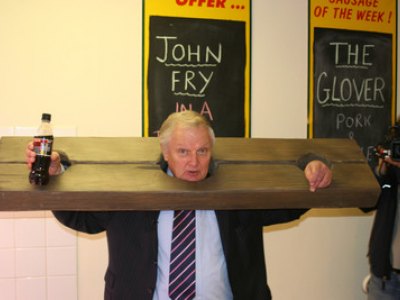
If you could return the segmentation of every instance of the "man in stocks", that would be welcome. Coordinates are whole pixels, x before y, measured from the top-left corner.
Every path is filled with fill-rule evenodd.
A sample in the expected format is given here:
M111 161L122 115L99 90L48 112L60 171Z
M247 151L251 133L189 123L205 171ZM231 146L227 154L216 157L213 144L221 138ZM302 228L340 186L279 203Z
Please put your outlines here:
M194 241L186 248L189 253L184 257L195 258L195 262L183 270L179 279L172 279L171 274L175 267L170 267L170 259L174 250L173 237L174 211L129 211L87 212L53 211L56 218L65 225L76 230L93 234L106 231L109 255L109 262L105 277L105 299L151 299L155 300L174 299L208 299L217 300L228 299L251 300L271 299L271 294L267 284L263 245L263 226L290 221L300 217L307 209L274 209L272 210L203 210L189 211L192 216L186 219L188 229L190 224L194 224ZM193 182L200 181L211 175L212 165L212 151L215 137L212 129L208 122L199 114L191 111L172 113L162 124L159 135L161 151L161 167L168 174L182 180ZM311 191L329 186L332 179L332 173L324 159L312 154L308 154L298 159L298 166L303 169ZM52 176L63 173L63 165L59 153L53 151L50 171ZM31 144L29 144L26 153L27 162L30 167L36 158ZM172 289L172 281L176 284ZM177 289L180 293L175 296Z

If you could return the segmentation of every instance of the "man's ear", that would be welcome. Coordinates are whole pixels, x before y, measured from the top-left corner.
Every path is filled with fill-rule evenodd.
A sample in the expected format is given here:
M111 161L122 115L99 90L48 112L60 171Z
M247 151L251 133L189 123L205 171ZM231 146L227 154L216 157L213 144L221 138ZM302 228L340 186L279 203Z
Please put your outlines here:
M163 157L165 161L168 161L169 155L169 154L168 150L163 147L159 147L161 148L161 152Z

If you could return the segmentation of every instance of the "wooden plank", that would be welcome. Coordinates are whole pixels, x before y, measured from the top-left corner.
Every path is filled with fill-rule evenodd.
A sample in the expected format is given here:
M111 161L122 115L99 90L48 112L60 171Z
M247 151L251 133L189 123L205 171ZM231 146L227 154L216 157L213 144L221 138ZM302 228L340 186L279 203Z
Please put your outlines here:
M59 137L55 139L54 148L66 152L72 161L78 163L107 163L111 162L118 163L132 163L153 162L157 161L160 155L160 147L156 138L126 138L80 137L76 138L64 137ZM25 150L27 145L32 139L32 137L4 137L0 139L0 163L17 162L22 164L25 160Z
M239 138L217 138L213 155L216 160L227 162L293 162L306 152L313 152L326 157L333 162L355 162L366 163L360 149L354 140L346 139L283 139ZM158 160L160 153L158 138L116 137L57 137L53 148L65 151L73 162L80 163L154 163ZM25 148L32 137L2 137L0 141L0 163L25 163Z
M253 138L249 139L239 138L217 138L214 153L215 159L220 161L235 162L261 162L265 163L272 162L294 162L303 155L310 152L319 154L333 162L356 162L365 163L365 159L359 147L354 140L346 139L261 139Z
M74 163L65 174L52 178L49 186L39 187L30 185L28 181L28 170L25 164L25 147L32 137L17 137L0 139L0 210L55 210L59 209L72 210L138 210L173 209L241 209L340 207L368 207L375 204L379 193L379 187L360 150L354 141L343 139L269 139L217 138L214 155L217 166L215 174L204 181L195 183L185 182L169 177L161 171L157 163L160 151L157 138L57 138L54 148L66 151ZM331 187L312 193L308 191L308 185L301 170L295 165L295 161L306 152L313 152L324 156L334 163L334 180Z
M42 187L33 186L28 183L26 166L19 164L0 164L0 210L138 210L173 209L240 209L342 207L368 207L375 204L378 194L378 186L365 164L339 164L334 166L334 180L331 187L313 193L308 191L308 185L301 170L292 165L273 165L257 164L239 165L223 164L218 166L215 174L204 181L195 183L185 182L169 177L161 171L157 165L101 164L79 164L72 167L62 175L53 178L48 186Z

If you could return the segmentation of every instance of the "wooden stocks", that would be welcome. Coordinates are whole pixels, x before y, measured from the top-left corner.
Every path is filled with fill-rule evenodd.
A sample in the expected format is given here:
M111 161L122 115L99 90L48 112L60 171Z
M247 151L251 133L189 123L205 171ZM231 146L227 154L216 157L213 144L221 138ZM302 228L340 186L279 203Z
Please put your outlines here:
M25 163L25 148L32 137L2 137L0 141L0 210L7 211L33 210L145 210L182 209L211 209L215 210L232 209L369 207L376 203L380 189L360 149L354 141L346 139L277 139L217 138L213 156L216 164L216 170L213 176L203 181L195 183L184 182L163 173L157 163L160 151L157 138L92 138L88 137L56 138L54 148L65 151L69 156L73 164L64 174L52 177L50 183L45 187L31 186L28 181L28 170ZM333 164L333 184L328 188L310 192L303 171L296 166L296 159L308 152L313 152L329 159Z

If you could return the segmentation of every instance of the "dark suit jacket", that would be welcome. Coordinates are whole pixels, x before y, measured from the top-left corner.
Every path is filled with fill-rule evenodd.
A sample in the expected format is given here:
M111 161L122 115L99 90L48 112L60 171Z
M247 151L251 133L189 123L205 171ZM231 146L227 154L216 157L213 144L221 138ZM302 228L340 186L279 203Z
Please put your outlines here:
M105 276L105 300L124 300L128 299L139 300L152 299L156 283L157 273L158 243L157 226L159 211L127 211L105 212L52 212L60 222L73 229L92 234L106 231L109 254L109 264ZM274 209L272 210L251 210L215 211L217 219L230 282L234 300L264 300L271 299L271 294L267 284L266 270L264 259L262 226L286 222L299 218L307 209ZM306 154L296 163L303 170L308 162L315 159L319 159L329 165L329 162L313 154ZM161 168L165 170L167 166L161 160Z
M115 300L136 299L141 300L152 299L157 277L157 252L158 248L157 223L159 212L155 211L123 211L119 212L54 212L55 217L62 223L71 228L88 233L96 233L106 230L109 254L109 263L105 277L105 299ZM267 283L264 259L262 226L272 224L289 221L299 217L305 210L256 210L252 211L216 211L217 218L231 286L233 294L235 300L261 300L272 299Z

